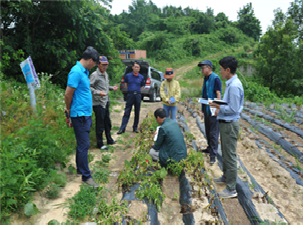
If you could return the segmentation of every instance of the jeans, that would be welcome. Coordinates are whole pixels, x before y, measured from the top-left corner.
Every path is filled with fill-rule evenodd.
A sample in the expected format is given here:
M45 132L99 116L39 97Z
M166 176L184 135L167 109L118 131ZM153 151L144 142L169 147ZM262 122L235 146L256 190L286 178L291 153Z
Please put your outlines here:
M227 189L231 191L236 190L237 168L237 154L236 150L239 130L239 122L237 121L238 122L224 123L219 123L220 128L221 148L222 152L223 170L223 176L225 177Z
M91 116L83 116L81 117L71 117L71 119L73 126L75 134L77 144L76 151L76 164L77 172L81 174L82 174L82 180L85 181L90 178L91 178L91 174L88 163L88 151L90 144L90 137L89 135L92 122Z
M166 112L166 116L171 118L172 119L176 121L177 106L170 106L163 104L163 108Z

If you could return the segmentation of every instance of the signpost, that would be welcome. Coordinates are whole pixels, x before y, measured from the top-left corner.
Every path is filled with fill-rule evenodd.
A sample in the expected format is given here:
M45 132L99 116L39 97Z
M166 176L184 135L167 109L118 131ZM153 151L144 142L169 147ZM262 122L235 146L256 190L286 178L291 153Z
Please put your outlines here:
M30 56L27 59L20 63L20 66L25 78L29 90L31 106L34 111L36 112L36 106L35 89L36 89L40 88L40 84L39 79L36 73L34 65Z

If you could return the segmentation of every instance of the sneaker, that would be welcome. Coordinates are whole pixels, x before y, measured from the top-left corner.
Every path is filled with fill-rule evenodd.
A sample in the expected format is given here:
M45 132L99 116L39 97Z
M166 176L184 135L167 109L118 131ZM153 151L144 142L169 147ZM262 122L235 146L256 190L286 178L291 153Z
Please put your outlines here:
M99 149L103 150L107 150L108 148L108 147L104 145L105 146L103 146Z
M222 174L222 176L218 178L215 178L213 179L215 183L219 184L226 183L225 178Z
M210 165L213 165L216 161L216 157L210 157Z
M95 182L93 179L94 178L90 178L85 181L82 181L85 183L95 188L98 188L100 186L96 183Z
M227 189L227 188L225 189L221 192L218 193L219 197L222 198L232 198L237 197L237 193L236 190L232 190L232 191Z

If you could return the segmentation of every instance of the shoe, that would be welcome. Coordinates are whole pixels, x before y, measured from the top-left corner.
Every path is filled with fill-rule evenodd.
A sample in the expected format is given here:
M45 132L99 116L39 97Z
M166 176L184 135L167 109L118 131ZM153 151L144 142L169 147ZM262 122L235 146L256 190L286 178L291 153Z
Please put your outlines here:
M215 183L219 184L226 183L225 178L226 177L222 176L218 178L215 178L213 179Z
M107 150L108 148L108 147L104 145L105 146L103 146L99 149L103 150Z
M125 132L125 130L121 130L121 128L117 133L117 134L121 134Z
M98 145L95 147L100 149L103 145L104 144L96 144Z
M233 190L231 191L226 188L227 189L225 189L221 192L218 193L219 197L222 198L232 198L237 197L237 193L236 190Z
M85 183L95 188L98 188L100 186L96 183L95 182L93 179L94 178L90 178L85 181L82 181Z
M213 165L216 161L216 157L210 157L210 165Z
M107 142L107 145L112 145L116 144L116 141L112 140L114 141Z
M136 129L137 130L133 130L134 133L138 133L140 132Z
M202 153L209 154L209 153L208 149L205 149L201 150Z

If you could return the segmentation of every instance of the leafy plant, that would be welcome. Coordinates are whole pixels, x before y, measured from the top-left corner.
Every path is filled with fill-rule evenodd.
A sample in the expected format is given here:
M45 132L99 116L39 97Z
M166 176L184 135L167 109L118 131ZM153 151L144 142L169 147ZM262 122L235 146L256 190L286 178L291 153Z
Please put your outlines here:
M110 172L109 170L102 168L98 168L100 169L95 170L94 174L94 178L97 182L102 183L108 183L108 180Z
M38 213L39 211L36 205L31 202L29 202L25 205L24 210L24 214L28 217L32 216Z
M49 182L53 182L54 183L60 187L64 187L65 186L67 181L67 177L66 177L65 173L62 173L55 170L51 170L49 176Z
M74 151L71 147L71 142L74 142L74 135L68 127L64 124L63 103L63 91L50 83L50 76L46 74L39 74L41 85L40 89L36 89L36 113L31 109L29 96L27 92L28 90L25 83L19 83L11 81L0 81L1 91L0 97L1 107L1 132L0 159L1 163L0 170L1 206L0 217L1 223L8 223L11 214L24 207L26 203L31 200L33 192L43 189L50 181L51 176L59 186L63 186L65 181L62 175L57 176L54 172L54 168L58 168L65 167L65 162L69 154Z
M90 215L91 215L93 209L97 202L95 189L89 186L81 185L81 188L79 192L70 199L69 210L68 216L75 221L80 222Z
M46 188L45 192L45 196L50 199L54 199L59 197L59 194L61 189L58 185L54 183L50 183Z
M145 199L152 203L153 203L157 206L157 210L159 211L162 205L163 200L165 199L165 195L162 191L161 187L159 184L153 183L147 180L144 180L140 185L138 190L136 190L136 196L137 198L142 200Z
M102 161L105 163L109 163L109 162L111 159L111 155L109 154L104 154L102 157Z
M98 211L97 215L95 219L98 225L108 225L121 224L122 220L122 217L128 212L127 201L125 201L122 203L118 202L114 196L110 201L110 203L107 203L103 198L101 199L100 197L100 200L98 204Z
M130 162L126 160L125 163L124 168L120 173L117 180L118 186L118 188L123 187L126 191L127 189L125 188L127 188L133 184L137 182L137 177L135 175L133 167L132 167Z

